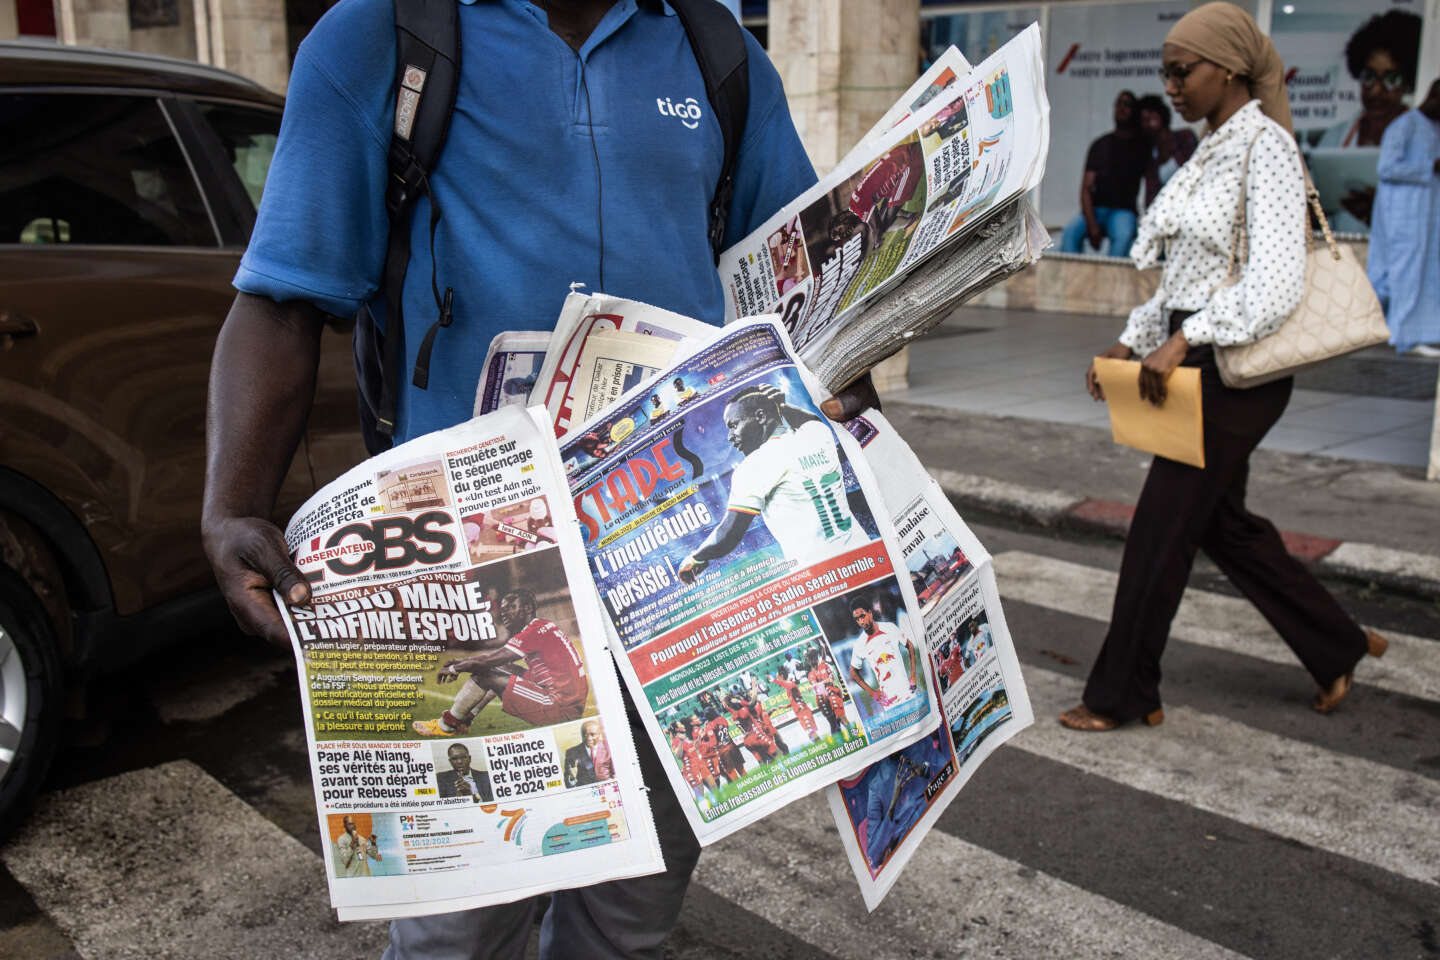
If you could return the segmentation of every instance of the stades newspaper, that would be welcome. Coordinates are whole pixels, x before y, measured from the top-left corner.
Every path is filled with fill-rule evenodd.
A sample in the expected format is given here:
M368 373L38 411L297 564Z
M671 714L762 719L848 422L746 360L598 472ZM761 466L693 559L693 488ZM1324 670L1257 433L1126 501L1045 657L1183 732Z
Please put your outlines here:
M704 345L561 442L563 456L590 564L621 670L678 796L701 843L713 841L818 788L850 774L934 729L940 717L915 596L873 478L852 437L830 425L812 400L813 379L796 362L778 322L745 321L714 332ZM655 413L651 395L664 389L663 412Z
M510 406L462 425L416 439L357 466L317 494L292 518L285 535L297 565L313 585L312 605L287 607L278 597L297 659L330 896L342 920L438 913L515 900L538 893L664 870L603 626L557 456L551 423L543 409Z
M881 414L871 409L845 425L860 443L880 482L899 537L905 566L915 591L942 704L941 722L925 737L826 790L833 815L867 907L873 910L888 892L928 831L981 763L1002 744L1033 722L1033 713L1001 605L990 555L960 518L938 484Z

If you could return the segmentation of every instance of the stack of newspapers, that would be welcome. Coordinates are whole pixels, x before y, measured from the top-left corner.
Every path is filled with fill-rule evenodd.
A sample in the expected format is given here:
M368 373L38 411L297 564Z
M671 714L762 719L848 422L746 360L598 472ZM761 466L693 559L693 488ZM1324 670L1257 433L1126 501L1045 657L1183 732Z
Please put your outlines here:
M803 360L835 391L942 320L951 309L1031 263L1051 241L1024 194L1041 184L1048 147L1049 120L1039 28L1033 25L973 69L955 47L950 48L826 177L721 256L719 267L728 296L727 317L779 313Z
M820 414L819 401L977 291L1025 265L1043 244L1023 194L1037 182L1048 129L1034 27L972 71L953 48L833 174L721 260L737 318L719 328L635 301L572 289L553 331L498 334L478 376L474 420L412 440L360 464L314 496L288 523L285 539L314 596L298 606L276 596L294 645L331 900L342 921L441 913L664 870L650 804L656 790L671 790L702 845L768 817L800 817L791 802L823 789L864 903L873 910L978 765L1034 719L987 553L910 449L877 410L837 425ZM666 776L644 783L621 685Z

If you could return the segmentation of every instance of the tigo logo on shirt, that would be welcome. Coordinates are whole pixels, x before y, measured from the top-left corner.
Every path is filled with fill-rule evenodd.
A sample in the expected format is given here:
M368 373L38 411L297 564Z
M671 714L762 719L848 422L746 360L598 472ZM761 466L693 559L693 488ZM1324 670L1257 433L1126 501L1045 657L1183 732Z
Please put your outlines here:
M692 130L698 127L702 112L699 104L695 98L691 97L680 103L672 103L671 99L667 97L656 100L659 113L663 116L671 116L679 118L685 127Z

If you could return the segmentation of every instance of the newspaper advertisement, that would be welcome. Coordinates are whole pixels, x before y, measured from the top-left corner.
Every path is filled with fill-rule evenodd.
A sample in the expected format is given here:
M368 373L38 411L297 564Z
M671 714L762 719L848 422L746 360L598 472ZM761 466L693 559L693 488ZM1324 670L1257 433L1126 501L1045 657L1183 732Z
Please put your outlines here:
M528 402L544 406L552 418L556 438L562 438L585 419L577 410L576 382L583 353L590 336L602 332L625 332L657 337L676 342L689 338L706 338L714 331L713 326L646 304L602 294L589 295L575 291L573 284L550 339L544 361Z
M881 481L886 504L899 535L904 562L915 593L942 704L942 720L927 736L828 788L827 798L867 908L873 910L882 900L938 818L983 761L1003 743L1033 722L1033 713L1002 610L990 555L960 518L938 484L881 414L872 410L846 423Z
M1048 142L1048 103L1045 98L1039 29L1034 24L882 136L868 141L852 163L839 167L739 243L722 253L719 268L727 294L727 318L778 312L802 358L813 358L836 328L940 246L953 241L1041 181Z
M584 422L617 403L624 394L646 382L674 359L680 342L653 335L600 331L588 336L575 373L573 393L578 410L578 422ZM653 419L662 419L679 400L679 390L672 384L656 384L649 396L647 414Z
M360 464L317 494L290 521L285 535L296 564L312 585L312 604L281 607L297 659L320 829L332 903L344 921L437 913L511 901L542 892L662 871L661 855L603 625L548 418L541 408L510 407L407 443Z
M777 320L753 319L720 330L655 380L678 390L678 399L658 418L649 414L651 391L642 388L578 430L561 448L588 557L621 671L701 844L722 837L922 736L939 722L938 701L914 592L872 473L853 438L821 416L812 395L818 384L797 362Z
M478 385L472 415L479 416L509 405L525 405L538 377L551 336L550 332L520 331L505 331L496 335L489 346Z

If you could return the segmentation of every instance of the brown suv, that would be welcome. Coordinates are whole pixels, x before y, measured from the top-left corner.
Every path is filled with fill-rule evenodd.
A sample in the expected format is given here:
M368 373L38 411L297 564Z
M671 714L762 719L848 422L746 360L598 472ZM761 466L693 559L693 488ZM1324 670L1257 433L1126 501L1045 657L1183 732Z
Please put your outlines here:
M0 832L17 818L5 814L37 789L58 741L61 692L74 693L95 673L131 662L169 639L194 634L225 615L202 552L198 526L203 479L205 395L213 343L234 295L230 282L251 229L280 122L283 99L240 76L191 63L150 56L19 42L0 45L0 256ZM326 332L317 399L304 444L286 479L278 514L284 518L318 486L364 457L358 435L348 330L337 327Z

